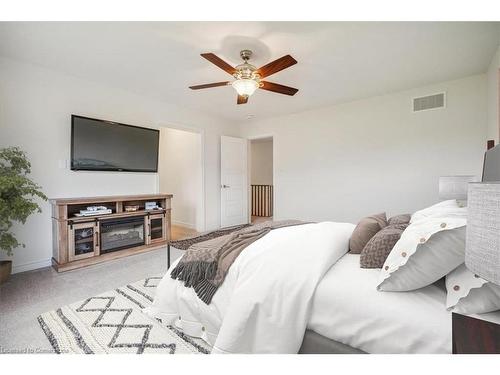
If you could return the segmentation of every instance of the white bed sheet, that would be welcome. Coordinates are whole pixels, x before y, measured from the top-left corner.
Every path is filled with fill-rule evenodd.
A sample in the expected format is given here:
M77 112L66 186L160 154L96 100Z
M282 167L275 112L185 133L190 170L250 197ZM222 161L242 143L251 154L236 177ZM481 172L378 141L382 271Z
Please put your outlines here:
M451 313L445 309L446 291L434 284L412 292L381 292L376 290L380 269L362 269L359 265L359 255L346 254L330 268L318 286L313 300L312 311L308 328L328 338L362 350L369 353L452 353L452 330Z

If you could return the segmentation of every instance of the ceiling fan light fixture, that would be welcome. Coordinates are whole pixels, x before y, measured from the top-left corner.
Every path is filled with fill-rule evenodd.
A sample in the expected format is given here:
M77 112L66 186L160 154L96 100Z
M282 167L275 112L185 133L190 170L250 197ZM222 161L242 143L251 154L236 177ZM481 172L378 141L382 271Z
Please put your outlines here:
M234 67L223 60L213 53L202 53L201 56L229 74L235 79L231 82L227 81L191 86L188 88L195 90L231 85L238 93L236 104L239 105L248 103L248 99L258 88L272 92L292 96L298 92L298 89L266 81L261 80L284 69L286 69L298 62L290 55L286 55L265 65L258 69L248 61L252 55L252 51L243 49L240 53L243 63Z
M252 95L259 86L259 82L253 79L238 79L233 82L232 83L232 87L237 91L238 95L245 97L248 97Z

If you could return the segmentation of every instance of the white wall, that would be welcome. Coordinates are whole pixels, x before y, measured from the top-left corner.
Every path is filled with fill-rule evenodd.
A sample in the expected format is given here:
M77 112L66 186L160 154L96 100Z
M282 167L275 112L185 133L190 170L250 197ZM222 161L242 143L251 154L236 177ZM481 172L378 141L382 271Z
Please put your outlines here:
M438 201L438 179L440 175L471 174L480 175L487 131L486 100L486 75L479 75L471 77L421 88L271 119L242 124L242 133L249 137L265 134L273 135L275 151L274 155L275 215L276 219L295 218L310 220L335 220L355 222L365 215L386 211L389 215L412 212ZM411 99L415 96L447 91L447 109L411 113Z
M487 138L495 140L495 145L499 143L500 133L500 47L499 47L489 66L487 73L488 89L488 133Z
M172 223L185 226L202 231L204 227L204 218L202 196L202 175L201 134L187 131L169 128L160 128L160 135L159 181L160 192L171 193L176 198L172 200Z
M28 64L0 58L0 147L17 145L26 151L32 163L32 178L43 187L43 191L51 198L60 197L151 193L158 189L159 181L157 174L131 173L73 172L63 165L69 159L70 143L70 117L72 113L143 126L157 127L177 125L201 130L204 162L205 208L206 229L218 228L220 221L220 135L244 136L274 135L275 213L277 218L327 219L356 221L362 216L383 210L390 214L412 211L437 201L437 177L447 174L480 174L487 130L487 77L481 75L413 90L251 123L232 124L199 112L184 110L170 104ZM14 271L22 271L48 265L51 257L51 231L50 204L42 203L43 213L30 216L25 226L15 226L16 236L28 246L15 250ZM413 114L409 111L411 97L435 92L446 89L448 105L446 109Z
M265 140L254 140L250 143L251 173L251 184L258 185L273 185L273 144L272 139L267 139Z
M187 111L173 105L73 77L40 67L2 58L0 62L0 147L18 146L25 150L32 163L32 178L41 185L45 194L51 198L66 197L152 193L158 189L158 174L105 172L73 172L63 165L68 161L70 152L70 114L78 114L142 126L157 127L161 124L180 124L203 130L205 165L206 228L217 228L220 221L219 203L220 199L220 135L236 135L238 130L233 125L199 112ZM14 230L19 240L26 244L26 248L16 248L14 258L14 272L37 268L49 264L52 255L50 203L42 203L43 213L32 215L24 226L17 225Z

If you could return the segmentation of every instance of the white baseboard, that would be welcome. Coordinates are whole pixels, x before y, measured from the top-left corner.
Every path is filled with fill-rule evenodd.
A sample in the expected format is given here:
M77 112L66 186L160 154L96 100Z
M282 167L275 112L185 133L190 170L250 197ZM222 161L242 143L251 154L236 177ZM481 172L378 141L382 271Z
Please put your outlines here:
M19 265L13 264L12 270L12 274L29 271L41 268L43 268L51 266L51 259L49 258L50 259L32 262L31 262Z
M173 220L171 221L173 225L181 226L187 228L191 229L196 230L196 225L191 223L186 223L181 221L175 220Z

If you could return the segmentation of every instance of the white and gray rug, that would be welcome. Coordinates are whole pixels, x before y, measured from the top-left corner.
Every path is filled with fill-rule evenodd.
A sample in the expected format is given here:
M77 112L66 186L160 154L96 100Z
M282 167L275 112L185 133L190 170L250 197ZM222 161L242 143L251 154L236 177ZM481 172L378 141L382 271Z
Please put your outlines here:
M151 318L140 311L152 303L155 291L161 277L151 277L79 302L64 306L56 310L44 313L37 318L41 328L44 332L56 353L82 353L86 354L127 353L205 354L210 353L210 346L202 340L188 336L172 326L162 325L160 321Z

